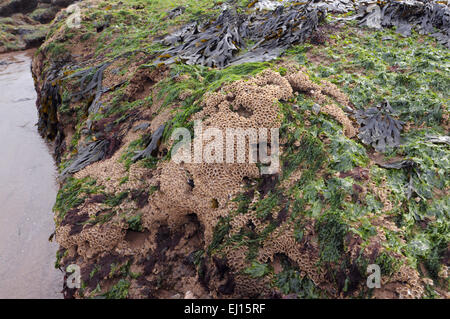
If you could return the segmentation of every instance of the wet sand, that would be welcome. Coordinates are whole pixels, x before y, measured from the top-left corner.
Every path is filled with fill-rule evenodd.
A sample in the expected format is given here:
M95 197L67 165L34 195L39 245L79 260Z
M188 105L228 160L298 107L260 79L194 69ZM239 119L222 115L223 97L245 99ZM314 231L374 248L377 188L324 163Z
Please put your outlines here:
M54 264L57 245L48 241L49 236L54 230L52 208L57 194L56 169L47 145L37 132L37 112L35 104L36 94L30 70L32 51L4 55L0 55L0 298L62 298L62 273L54 268Z

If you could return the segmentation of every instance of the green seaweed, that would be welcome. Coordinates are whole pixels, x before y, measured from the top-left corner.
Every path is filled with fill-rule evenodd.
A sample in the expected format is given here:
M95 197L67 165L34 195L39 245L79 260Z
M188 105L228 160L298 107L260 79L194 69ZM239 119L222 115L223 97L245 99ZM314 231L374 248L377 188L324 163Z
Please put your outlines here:
M63 219L67 212L76 207L82 204L88 196L88 195L98 193L102 188L96 185L96 181L91 178L76 179L70 176L58 192L55 205L54 204L53 211L58 213L58 218Z

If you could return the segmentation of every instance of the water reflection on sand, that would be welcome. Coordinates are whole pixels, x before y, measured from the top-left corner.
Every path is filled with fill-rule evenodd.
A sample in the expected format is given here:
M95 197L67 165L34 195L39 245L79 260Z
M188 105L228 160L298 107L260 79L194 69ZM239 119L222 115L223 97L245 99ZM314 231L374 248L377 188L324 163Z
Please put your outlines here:
M56 169L47 145L37 133L37 113L35 105L36 94L30 70L32 51L0 55L0 298L61 298L62 278L60 271L53 268L57 246L51 243L47 240L54 229L52 211L57 189L55 179Z

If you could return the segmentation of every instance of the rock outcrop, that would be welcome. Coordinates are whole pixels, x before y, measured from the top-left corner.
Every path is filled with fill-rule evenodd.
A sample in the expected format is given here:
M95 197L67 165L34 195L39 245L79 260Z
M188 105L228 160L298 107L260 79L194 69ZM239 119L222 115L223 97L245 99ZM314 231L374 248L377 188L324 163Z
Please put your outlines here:
M13 14L20 13L25 14L30 12L34 10L38 5L38 0L2 0L0 3L0 17L4 17L9 16Z
M51 32L35 56L32 69L38 95L39 129L42 135L54 143L61 184L54 209L56 226L55 239L60 246L55 265L65 271L68 265L77 264L81 269L82 289L63 288L66 298L102 297L111 298L254 298L447 298L449 253L449 148L443 141L449 126L447 106L449 81L447 67L440 62L449 50L427 35L413 34L407 39L388 29L374 30L362 28L332 15L354 5L352 1L339 1L326 19L318 19L313 7L283 1L284 7L275 6L270 14L258 12L273 7L272 1L262 1L255 12L254 1L245 6L230 0L223 9L206 0L186 1L190 8L174 7L164 0L138 4L115 0L102 1L88 0L79 5L83 23L79 28L65 28L69 14L63 10L51 26ZM276 19L287 13L302 20L308 28L301 42L289 37L300 30L303 23L285 25ZM189 155L178 162L178 139L184 134L188 136L185 152L201 148L201 161ZM259 45L272 59L238 60ZM380 289L366 284L369 269L379 269ZM222 20L225 15L233 17L228 9L253 17L230 24ZM243 129L241 143L229 136L212 132ZM232 149L229 163L227 155L211 145L211 139ZM170 43L169 30L181 30L185 35ZM280 29L261 30L265 18ZM214 50L227 53L228 60L209 54ZM212 135L202 140L198 123ZM389 105L389 116L372 112ZM251 34L233 43L239 30ZM272 43L281 43L283 51L272 52ZM267 166L276 162L278 150L280 164L268 172ZM215 161L202 161L204 153ZM239 29L227 30L227 24ZM265 134L265 142L256 138ZM257 162L249 161L257 153Z
M46 0L2 0L0 3L0 53L9 51L22 50L39 46L45 39L48 29L47 24L52 21L60 10L77 1L74 0L58 0L54 1Z

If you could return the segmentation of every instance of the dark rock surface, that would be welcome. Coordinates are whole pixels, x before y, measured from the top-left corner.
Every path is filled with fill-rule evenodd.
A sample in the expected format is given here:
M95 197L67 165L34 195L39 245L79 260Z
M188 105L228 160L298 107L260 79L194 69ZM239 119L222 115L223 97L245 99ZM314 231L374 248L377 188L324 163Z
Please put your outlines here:
M11 15L15 13L26 13L30 12L37 7L38 3L38 0L3 0L1 1L0 2L0 17L3 17Z
M46 24L52 21L60 9L59 7L55 7L48 4L40 4L39 7L30 14L30 18L42 24Z

